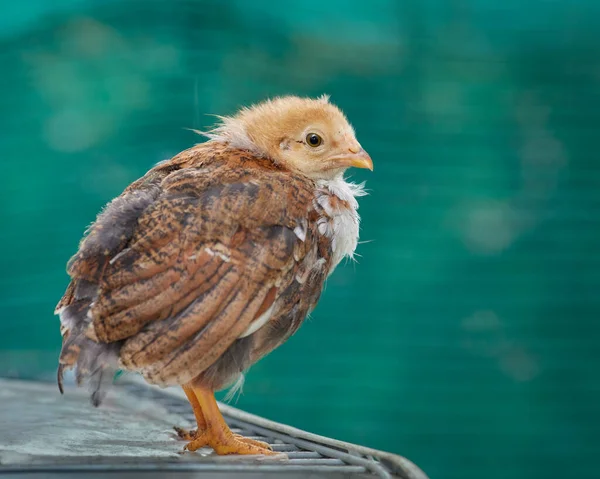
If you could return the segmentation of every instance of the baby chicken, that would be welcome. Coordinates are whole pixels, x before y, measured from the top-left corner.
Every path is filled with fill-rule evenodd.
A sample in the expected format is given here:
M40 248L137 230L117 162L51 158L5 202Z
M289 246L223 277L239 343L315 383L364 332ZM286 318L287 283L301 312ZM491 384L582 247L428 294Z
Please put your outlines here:
M75 368L77 384L89 383L93 405L99 405L116 369L140 372L147 382L164 387L180 384L191 403L199 428L195 431L179 433L189 440L188 451L209 445L219 454L272 454L269 445L233 434L222 419L213 392L233 384L247 368L288 339L317 304L325 280L345 256L352 256L358 242L359 224L357 197L364 193L361 187L344 181L343 172L350 167L373 169L371 159L361 146L343 113L326 98L308 99L291 96L273 99L240 111L233 117L222 117L219 126L204 135L210 139L161 163L128 187L101 212L66 267L72 280L58 306L63 344L59 359L58 380L61 393L63 370Z

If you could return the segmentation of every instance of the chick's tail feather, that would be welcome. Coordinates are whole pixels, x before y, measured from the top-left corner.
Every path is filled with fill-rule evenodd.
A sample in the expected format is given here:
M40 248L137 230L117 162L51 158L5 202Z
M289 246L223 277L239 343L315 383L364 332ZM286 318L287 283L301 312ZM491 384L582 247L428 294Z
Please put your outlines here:
M89 326L91 321L88 317L88 312L93 299L81 294L83 288L75 287L75 296L70 304L61 308L58 312L61 322L61 331L63 335L63 343L59 359L59 364L57 372L57 380L59 391L63 394L63 375L66 370L74 369L76 384L80 386L86 383L91 395L91 401L94 406L99 406L104 398L118 368L118 353L121 345L117 343L99 343L87 337L85 333Z

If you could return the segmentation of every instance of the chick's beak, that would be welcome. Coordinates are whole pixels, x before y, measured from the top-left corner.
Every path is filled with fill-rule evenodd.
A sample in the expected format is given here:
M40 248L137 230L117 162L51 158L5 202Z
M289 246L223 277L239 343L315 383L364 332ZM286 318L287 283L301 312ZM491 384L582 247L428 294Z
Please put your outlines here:
M367 169L373 171L373 164L372 160L366 151L359 145L349 147L347 153L339 155L332 159L332 167L337 168L344 168L353 167Z
M349 162L349 166L352 167L368 169L373 172L373 163L371 158L367 152L364 149L360 148L360 150L351 153L347 158Z

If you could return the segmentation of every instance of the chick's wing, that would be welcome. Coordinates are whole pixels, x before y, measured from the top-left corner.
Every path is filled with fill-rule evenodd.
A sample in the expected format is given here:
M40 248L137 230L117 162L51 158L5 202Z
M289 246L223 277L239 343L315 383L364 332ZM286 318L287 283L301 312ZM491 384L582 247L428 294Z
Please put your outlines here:
M209 162L199 161L169 173L158 182L152 175L136 189L127 191L104 211L104 221L97 221L68 267L74 282L97 284L98 292L88 314L91 319L87 335L100 343L122 342L119 359L126 368L140 370L152 383L173 384L188 381L211 365L275 300L278 290L290 282L295 270L309 247L310 238L299 239L293 230L305 221L311 204L310 182L261 164L260 160L229 152Z

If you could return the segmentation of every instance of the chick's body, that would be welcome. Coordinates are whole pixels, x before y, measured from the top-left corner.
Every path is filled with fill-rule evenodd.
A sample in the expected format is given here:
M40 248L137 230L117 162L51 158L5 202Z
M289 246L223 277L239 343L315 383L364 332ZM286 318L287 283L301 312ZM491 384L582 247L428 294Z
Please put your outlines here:
M148 382L162 386L183 385L197 417L198 432L182 434L193 441L187 447L193 450L208 444L221 454L240 453L247 454L268 453L266 445L236 437L225 430L211 392L231 384L242 372L293 334L319 299L325 279L345 255L352 255L358 239L357 197L361 189L344 181L342 172L350 166L373 168L370 159L357 142L343 114L325 98L314 100L286 97L243 110L208 134L210 141L185 151L154 168L131 185L100 214L69 263L68 272L72 280L57 308L60 315L63 346L59 360L59 386L64 368L75 368L78 381L90 383L93 404L99 404L116 368L140 372Z

